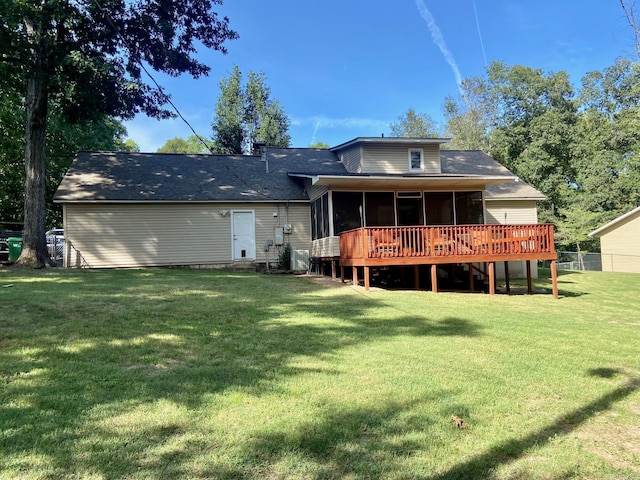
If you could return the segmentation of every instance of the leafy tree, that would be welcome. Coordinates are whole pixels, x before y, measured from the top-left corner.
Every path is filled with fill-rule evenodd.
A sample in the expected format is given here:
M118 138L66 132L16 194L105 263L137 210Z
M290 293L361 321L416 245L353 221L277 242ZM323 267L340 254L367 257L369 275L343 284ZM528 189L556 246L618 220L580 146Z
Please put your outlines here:
M290 121L284 112L279 102L271 98L271 90L266 84L266 80L263 73L250 72L246 86L242 86L242 74L237 64L229 76L220 81L220 95L217 102L215 112L215 118L212 124L213 136L217 153L226 154L235 154L250 153L255 142L263 142L270 146L288 147L290 143L290 136L288 132Z
M486 77L468 79L463 82L463 95L457 98L449 97L444 105L448 132L454 135L450 145L454 148L481 148L545 194L548 200L541 205L540 220L554 222L557 227L556 241L562 249L595 250L598 242L585 234L640 204L640 64L619 59L614 65L601 72L592 72L585 76L578 96L574 91L565 72L550 73L524 66L509 66L496 62L489 67Z
M409 108L406 112L398 117L398 122L390 125L391 136L399 137L420 138L433 137L438 137L437 129L434 121L428 114L417 114L413 108Z
M635 44L636 52L639 60L640 58L640 17L636 14L635 7L635 0L631 0L627 1L623 0L619 0L621 6L623 10L627 20L633 32Z
M120 151L133 152L140 152L140 148L138 144L132 139L128 138L123 141L121 141L117 142L116 150Z
M232 73L227 77L222 79L219 84L220 92L215 111L215 119L212 124L213 132L213 137L216 147L216 153L225 154L235 154L242 153L244 134L244 95L242 87L242 75L237 65L235 65Z
M580 97L582 105L578 126L578 134L574 148L574 157L576 176L576 188L579 195L579 209L595 213L592 229L611 220L640 204L640 107L638 101L640 97L640 65L621 59L602 72L591 72L584 77Z
M548 199L542 205L540 214L543 221L553 221L558 210L567 204L575 184L575 176L572 147L575 140L578 105L566 72L546 73L541 70L517 65L510 67L500 62L493 62L488 69L488 84L491 97L496 103L497 110L496 125L492 132L493 156L519 176L542 191Z
M142 0L135 2L120 0L73 2L46 0L25 0L0 3L0 65L0 76L6 79L25 101L25 197L23 251L17 263L40 268L49 262L45 240L45 220L47 131L50 107L54 100L66 122L75 123L99 119L103 116L129 118L140 112L160 119L173 115L163 107L169 97L159 88L143 81L145 66L176 76L185 72L197 77L208 73L209 68L192 56L198 43L215 50L225 51L224 42L237 36L229 27L227 18L220 19L211 9L212 4L219 4L221 0Z
M178 137L169 140L161 147L156 151L160 153L205 154L210 152L214 147L212 142L204 142L196 135L192 135L185 139Z
M127 131L121 122L105 116L76 124L69 124L61 113L57 105L52 102L47 123L47 162L45 200L46 210L45 215L47 228L62 224L62 207L52 203L53 194L78 150L122 150L127 151L137 146L130 140L124 140ZM0 219L16 222L23 220L25 172L24 166L25 146L24 132L26 119L19 112L23 111L23 101L19 97L10 95L0 87Z
M467 150L483 150L487 155L491 153L490 135L497 114L495 103L491 98L486 79L479 77L474 77L463 81L461 85L462 95L457 98L453 97L446 97L444 107L447 135L452 137L451 141L444 148Z
M16 222L22 221L22 213L24 206L23 198L24 194L24 128L23 103L18 92L8 88L0 83L0 220Z
M575 204L567 208L560 209L556 224L558 230L555 236L555 242L561 250L567 250L571 251L576 250L580 264L580 268L584 270L584 266L582 253L586 251L598 251L598 239L593 238L588 236L588 233L594 230L599 224L600 217L597 213L579 208Z
M327 149L331 148L330 145L320 141L318 141L314 143L309 145L308 148L321 149Z

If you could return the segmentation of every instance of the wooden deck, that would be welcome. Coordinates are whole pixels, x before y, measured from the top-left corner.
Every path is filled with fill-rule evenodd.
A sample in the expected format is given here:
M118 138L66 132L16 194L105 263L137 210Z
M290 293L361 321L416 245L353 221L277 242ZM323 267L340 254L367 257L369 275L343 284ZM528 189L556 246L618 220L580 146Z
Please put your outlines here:
M420 265L431 265L432 289L437 292L437 265L464 263L468 264L487 263L490 293L495 293L495 262L526 261L529 291L531 291L530 261L551 260L552 288L554 297L558 298L556 262L557 256L554 245L553 232L553 224L536 224L534 225L465 225L443 226L377 227L365 227L340 233L340 265L343 270L347 265L353 268L354 278L357 282L357 267L364 267L364 277L365 289L369 288L369 271L371 267L412 265L416 267Z

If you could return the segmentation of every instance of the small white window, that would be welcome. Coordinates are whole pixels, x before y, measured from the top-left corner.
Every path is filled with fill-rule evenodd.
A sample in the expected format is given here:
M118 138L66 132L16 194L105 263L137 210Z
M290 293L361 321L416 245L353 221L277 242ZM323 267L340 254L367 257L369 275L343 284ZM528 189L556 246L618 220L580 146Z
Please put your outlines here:
M421 149L413 149L409 151L409 163L410 171L424 171L424 167L423 150Z

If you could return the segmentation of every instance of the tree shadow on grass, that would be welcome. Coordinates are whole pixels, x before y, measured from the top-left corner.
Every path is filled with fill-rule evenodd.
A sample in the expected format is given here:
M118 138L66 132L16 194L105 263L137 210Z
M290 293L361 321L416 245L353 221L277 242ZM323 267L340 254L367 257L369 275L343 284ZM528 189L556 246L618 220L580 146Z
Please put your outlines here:
M246 446L242 458L255 469L265 469L266 476L270 476L270 470L283 458L301 458L312 470L312 478L320 479L357 478L381 478L401 469L404 458L419 454L424 455L443 447L446 441L437 434L442 419L434 415L430 404L440 401L448 394L441 392L423 398L404 402L389 400L370 406L351 407L337 412L327 410L321 411L313 418L292 430L259 434ZM424 436L423 431L433 431L429 437ZM253 472L244 470L243 474L251 477Z
M566 414L560 416L551 424L521 439L514 439L497 445L486 452L460 464L441 474L429 477L430 480L457 480L463 478L491 478L491 474L499 465L511 463L526 454L530 449L542 447L559 435L567 435L594 416L611 408L616 403L631 395L640 388L640 378L629 378L625 384ZM610 379L611 369L593 369L586 373L592 376L599 376Z
M307 478L321 479L346 478L420 478L432 480L451 480L485 478L492 478L497 467L514 462L534 449L538 449L561 435L567 435L594 416L605 411L632 394L640 387L640 379L631 378L623 385L568 413L560 416L551 424L521 439L514 439L497 445L486 452L454 466L441 474L429 474L425 460L418 461L413 467L422 466L424 471L409 470L406 459L418 455L423 459L429 458L431 452L449 448L449 433L443 434L443 429L453 428L445 417L430 406L435 403L448 403L449 392L443 391L412 401L400 401L388 400L369 407L362 406L343 409L337 412L321 409L314 417L294 428L255 434L242 453L242 466L224 471L212 470L207 473L218 479L221 473L233 478L277 477L277 464L283 460L294 463L298 458L307 466ZM457 412L465 416L464 406L457 406ZM588 375L601 376L595 368ZM609 378L609 369L604 369L604 378Z
M93 416L113 409L114 417L164 400L190 410L199 408L210 395L238 389L255 396L271 392L282 378L308 373L307 369L291 363L292 358L305 357L321 358L339 353L342 349L397 336L481 336L480 326L463 318L437 319L395 311L376 299L343 291L327 294L325 289L298 279L276 279L250 275L157 270L116 272L67 272L15 283L13 313L0 327L0 382L4 383L0 399L0 453L14 461L27 451L36 458L46 458L53 476L70 473L99 474L105 478L119 478L150 468L141 462L146 450L177 437L181 427L168 421L140 429L144 436L134 433L111 439L112 433L94 428ZM188 452L178 450L159 456L169 462L150 467L158 476L177 476ZM0 461L0 472L8 466Z

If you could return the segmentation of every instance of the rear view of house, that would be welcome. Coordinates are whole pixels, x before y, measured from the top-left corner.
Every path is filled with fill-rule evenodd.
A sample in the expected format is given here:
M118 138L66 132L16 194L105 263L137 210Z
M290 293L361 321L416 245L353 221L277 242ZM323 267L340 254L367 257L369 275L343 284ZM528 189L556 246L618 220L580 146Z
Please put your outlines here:
M556 258L551 225L537 225L536 203L544 196L480 151L456 151L440 149L446 139L358 138L330 149L263 148L258 156L181 155L95 152L79 153L53 199L63 204L66 239L66 267L226 266L244 262L263 264L273 261L284 244L309 253L314 260L330 264L335 276L338 267L357 280L360 271L368 288L371 268L414 267L413 278L417 288L421 269L430 268L428 281L436 291L438 278L450 265L465 265L470 277L480 272L493 284L496 276L535 277L537 270L531 267L531 261Z

